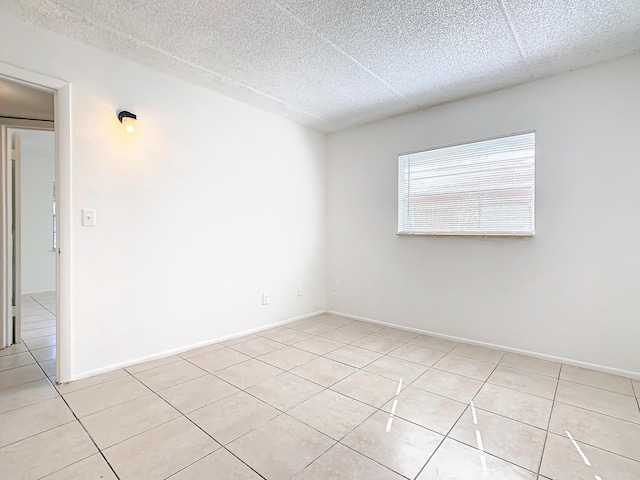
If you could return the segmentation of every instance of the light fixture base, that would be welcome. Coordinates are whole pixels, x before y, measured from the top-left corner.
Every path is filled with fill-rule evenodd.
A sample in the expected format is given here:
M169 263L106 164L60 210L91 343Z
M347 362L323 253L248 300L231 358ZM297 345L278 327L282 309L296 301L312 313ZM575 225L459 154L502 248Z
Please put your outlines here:
M134 120L138 119L136 118L138 117L134 114L130 112L126 111L122 111L118 112L118 118L121 123L122 123L124 118L130 118Z

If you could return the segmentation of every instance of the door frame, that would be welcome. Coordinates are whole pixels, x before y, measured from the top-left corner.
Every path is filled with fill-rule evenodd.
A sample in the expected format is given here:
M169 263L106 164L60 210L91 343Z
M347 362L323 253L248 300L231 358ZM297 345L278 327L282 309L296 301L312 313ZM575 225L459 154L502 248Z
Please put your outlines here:
M57 243L58 251L56 267L56 383L65 383L72 380L73 363L72 348L72 262L72 253L71 166L71 82L27 70L0 61L0 76L16 82L22 83L37 89L51 91L54 95L55 163L57 224Z

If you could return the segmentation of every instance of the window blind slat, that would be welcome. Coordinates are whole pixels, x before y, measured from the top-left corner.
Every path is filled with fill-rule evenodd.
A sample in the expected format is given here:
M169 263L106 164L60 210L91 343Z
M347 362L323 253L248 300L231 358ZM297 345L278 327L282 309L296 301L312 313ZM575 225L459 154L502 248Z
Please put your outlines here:
M535 133L532 132L400 156L398 164L398 233L433 234L534 235L535 159Z

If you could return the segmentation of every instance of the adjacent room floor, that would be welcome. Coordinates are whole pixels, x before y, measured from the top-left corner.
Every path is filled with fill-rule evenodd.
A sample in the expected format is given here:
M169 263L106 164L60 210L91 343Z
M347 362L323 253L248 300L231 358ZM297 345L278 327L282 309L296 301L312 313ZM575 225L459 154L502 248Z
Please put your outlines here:
M52 340L45 324L24 332L42 330L43 336L25 336L25 344L0 351L0 470L2 479L234 479L308 479L533 480L631 480L640 478L640 381L464 344L339 317L324 315L66 385L51 386L47 362L34 363Z

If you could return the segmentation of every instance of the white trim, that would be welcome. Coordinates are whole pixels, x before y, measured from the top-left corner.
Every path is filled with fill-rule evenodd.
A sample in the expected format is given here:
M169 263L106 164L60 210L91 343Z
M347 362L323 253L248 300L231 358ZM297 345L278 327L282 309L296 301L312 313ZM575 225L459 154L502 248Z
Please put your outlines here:
M552 355L544 354L516 348L474 340L462 337L458 337L425 330L381 321L368 318L330 310L325 311L329 314L376 324L431 336L457 342L480 346L523 355L573 366L585 368L602 372L640 380L640 372L635 372L586 362Z
M71 184L71 86L69 81L45 75L5 63L0 62L0 76L7 77L15 81L37 88L54 91L54 121L56 152L56 174L58 221L57 229L59 253L57 260L57 312L56 316L57 382L62 383L71 381L73 368L72 307L72 270L71 201L72 197Z
M71 381L75 381L127 367L150 361L155 360L182 353L191 350L211 345L253 333L288 324L297 321L324 314L326 310L320 310L263 326L247 330L211 340L206 341L184 346L131 360L84 372L74 376Z

